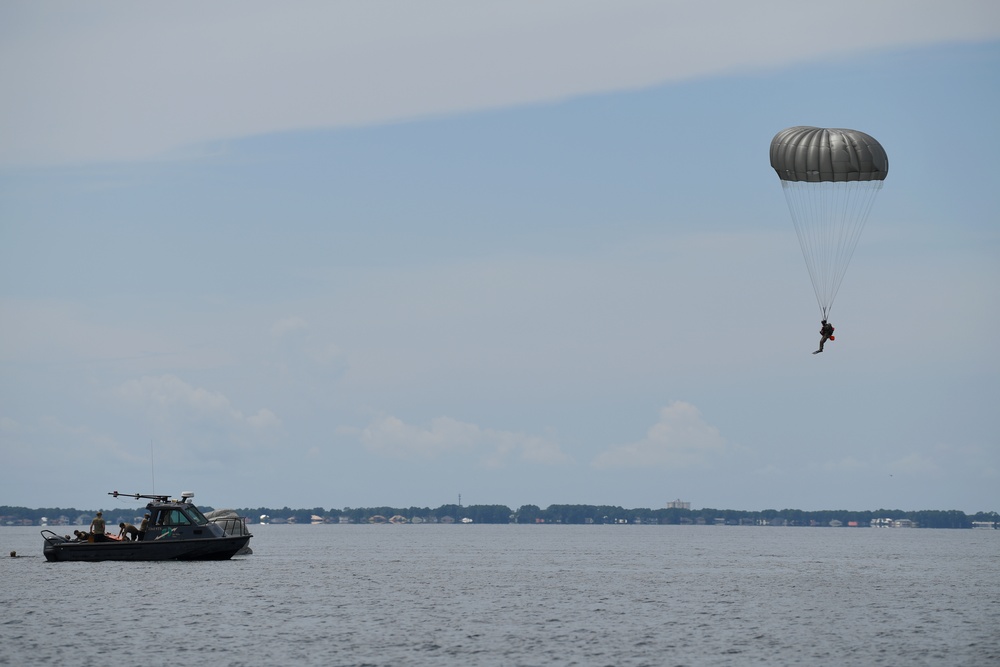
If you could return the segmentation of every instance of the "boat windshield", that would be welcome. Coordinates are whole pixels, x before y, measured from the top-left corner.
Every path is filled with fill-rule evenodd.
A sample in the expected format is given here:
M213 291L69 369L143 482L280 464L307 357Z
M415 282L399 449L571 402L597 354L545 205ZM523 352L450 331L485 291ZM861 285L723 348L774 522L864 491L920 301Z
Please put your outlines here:
M161 512L160 521L157 523L164 525L189 525L193 522L180 510L178 509L162 510Z
M206 525L209 521L204 515L196 506L192 505L188 505L187 510L196 525Z
M154 511L154 524L157 526L200 525L204 525L210 522L199 509L193 505L186 505L183 507L161 508Z

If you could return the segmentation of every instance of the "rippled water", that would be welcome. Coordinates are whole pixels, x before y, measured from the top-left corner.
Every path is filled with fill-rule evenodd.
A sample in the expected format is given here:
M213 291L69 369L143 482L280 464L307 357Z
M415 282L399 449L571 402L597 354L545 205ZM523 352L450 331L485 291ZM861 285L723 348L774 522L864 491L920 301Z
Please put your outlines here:
M666 526L327 525L323 526L253 526L253 555L220 563L46 563L38 528L0 528L0 665L420 665L970 665L1000 665L1000 531ZM23 556L7 559L10 549Z

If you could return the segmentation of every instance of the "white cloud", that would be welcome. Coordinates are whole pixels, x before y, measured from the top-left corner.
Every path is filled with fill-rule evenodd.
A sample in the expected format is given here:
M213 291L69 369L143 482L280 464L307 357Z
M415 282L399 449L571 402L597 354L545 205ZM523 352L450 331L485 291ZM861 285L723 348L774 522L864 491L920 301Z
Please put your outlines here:
M595 468L640 467L686 468L710 464L726 454L730 448L717 429L704 421L699 410L689 403L676 401L661 410L659 422L649 429L645 438L633 443L615 446L596 457L592 464Z
M557 443L542 437L481 428L477 425L442 416L433 420L428 428L410 425L395 417L387 416L375 420L361 432L360 437L367 450L388 458L410 459L414 458L435 459L448 455L475 453L481 455L483 464L489 467L503 467L513 459L531 463L553 464L566 462L570 459L561 451Z
M864 21L852 21L850 30L814 29L829 24L830 7L816 3L770 2L766 8L739 0L709 3L644 0L616 4L597 0L508 1L492 3L428 0L420 3L370 2L301 2L290 5L230 0L205 5L93 3L3 3L0 7L0 86L7 102L0 107L0 155L7 164L151 158L200 143L271 132L380 123L433 115L553 101L580 95L637 88L735 70L776 66L914 44L994 38L1000 33L997 3L981 0L915 4L910 0L843 0L836 11L845 17L863 11Z
M173 410L181 410L202 415L215 415L221 418L237 418L241 417L223 394L192 386L172 375L165 375L160 377L145 377L125 383L119 389L119 395L130 401L143 404L149 412L161 415Z
M249 415L235 407L228 397L221 393L193 386L170 374L157 377L148 376L125 383L118 388L117 395L128 404L140 407L157 427L161 437L176 437L180 442L215 440L218 446L229 444L247 445L259 438L267 435L282 423L272 411L263 408Z
M266 429L279 426L281 422L275 414L269 410L265 409L261 409L246 418L247 423L254 429Z
M393 458L406 458L410 457L435 458L445 454L473 450L479 433L478 427L444 417L433 420L430 429L425 429L407 424L395 417L387 416L374 421L362 431L361 438L367 449L381 455Z

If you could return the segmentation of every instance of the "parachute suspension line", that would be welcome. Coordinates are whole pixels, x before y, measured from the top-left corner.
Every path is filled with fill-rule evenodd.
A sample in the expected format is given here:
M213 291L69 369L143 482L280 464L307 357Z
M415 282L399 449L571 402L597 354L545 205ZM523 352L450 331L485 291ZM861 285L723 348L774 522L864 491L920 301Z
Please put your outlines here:
M783 181L782 186L810 278L812 282L819 307L826 320L828 316L856 247L882 181L815 182Z
M833 277L830 299L831 304L837 294L857 246L875 199L883 184L881 180L874 181L861 181L831 184L843 191L843 201L839 219L834 221L834 227L839 230L839 236L833 241L837 251L831 261L837 272Z
M818 225L809 223L817 217L822 210L821 203L822 199L813 189L804 187L797 182L781 181L782 187L800 246L819 306L824 315L827 309L822 294L822 287L825 277L820 274L821 264L813 249L823 246L817 236L822 228Z

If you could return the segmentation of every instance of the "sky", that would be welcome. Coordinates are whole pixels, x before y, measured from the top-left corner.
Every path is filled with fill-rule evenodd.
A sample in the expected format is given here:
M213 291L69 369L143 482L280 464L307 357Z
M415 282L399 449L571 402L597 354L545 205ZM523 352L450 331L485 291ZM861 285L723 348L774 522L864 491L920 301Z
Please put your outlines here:
M106 492L195 494L197 503L217 507L435 507L445 504L597 504L658 508L677 498L698 508L1000 511L1000 233L1000 6L991 0L855 2L631 1L384 2L46 3L13 0L0 5L0 414L0 505L93 508L113 504ZM831 313L837 338L816 356L820 314L768 149L773 134L792 125L853 128L878 138L891 167Z

